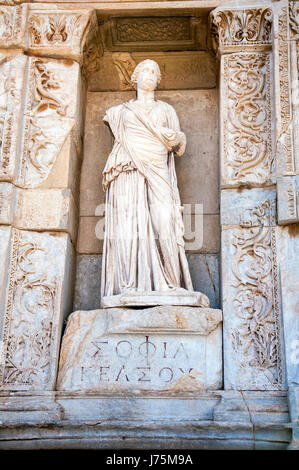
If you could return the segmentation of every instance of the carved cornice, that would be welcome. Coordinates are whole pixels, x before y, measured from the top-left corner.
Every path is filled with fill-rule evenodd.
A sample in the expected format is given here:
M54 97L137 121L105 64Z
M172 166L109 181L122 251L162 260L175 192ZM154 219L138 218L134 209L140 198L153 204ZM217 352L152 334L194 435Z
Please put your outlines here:
M215 50L220 49L220 53L223 50L237 50L261 47L263 48L271 46L272 38L272 11L268 8L251 8L253 9L235 10L225 10L217 9L212 12L210 16L210 27L213 44Z

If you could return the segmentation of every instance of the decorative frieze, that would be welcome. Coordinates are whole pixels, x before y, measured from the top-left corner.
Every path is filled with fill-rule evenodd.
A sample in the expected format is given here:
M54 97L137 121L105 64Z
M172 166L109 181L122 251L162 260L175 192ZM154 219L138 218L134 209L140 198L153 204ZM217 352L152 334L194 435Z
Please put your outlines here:
M1 334L1 341L2 349L0 369L0 389L51 390L55 384L59 345L62 322L68 306L63 297L69 295L69 291L71 256L71 245L66 234L52 234L21 231L13 229L11 238L10 263L6 302Z
M138 17L115 17L105 23L102 27L103 37L109 49L116 52L121 51L125 52L138 51L178 50L206 49L206 19L187 16L154 16L150 17L144 16Z
M185 41L189 40L191 36L190 31L190 17L138 17L134 18L115 18L116 40L117 42L124 43L156 41Z
M268 8L251 9L233 10L235 9L225 10L217 9L211 13L211 33L214 43L214 47L222 50L227 49L237 49L260 46L271 46L272 36L271 38L272 28L272 11Z
M222 58L222 93L221 114L223 142L222 153L222 185L263 184L271 178L271 167L273 158L272 149L271 120L271 112L270 55L266 53L240 53L227 55Z

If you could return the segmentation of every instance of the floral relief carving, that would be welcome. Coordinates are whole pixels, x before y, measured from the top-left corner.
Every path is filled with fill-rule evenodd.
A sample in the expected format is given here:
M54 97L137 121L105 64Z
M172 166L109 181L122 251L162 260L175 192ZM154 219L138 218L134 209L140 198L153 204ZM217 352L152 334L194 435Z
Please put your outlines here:
M25 19L24 11L22 6L18 6L14 7L0 5L0 43L2 43L4 47L10 47L19 43L22 32Z
M33 110L33 114L37 114L43 111L48 108L54 109L60 116L65 116L66 112L66 105L57 99L51 91L54 90L59 89L60 86L53 73L47 69L46 64L39 60L35 60L34 72L35 84L35 99L34 97L35 106Z
M141 17L143 18L116 18L116 31L117 41L121 43L133 42L156 41L185 41L191 39L190 30L190 17L174 17L170 18L154 17L147 18Z
M83 75L87 78L92 73L96 71L100 68L100 60L103 54L103 48L97 22L91 21L90 29L85 42L83 49L83 62L82 69Z
M11 40L13 35L14 17L14 9L0 6L0 37L1 41L7 41Z
M86 20L85 15L75 14L43 14L39 13L37 14L31 14L28 20L30 41L32 46L43 46L47 45L56 46L63 46L72 44L73 40L81 37L83 26Z
M28 79L29 86L27 98L24 129L22 162L19 177L19 184L24 187L34 187L41 183L48 175L56 159L57 154L67 134L73 125L73 121L67 117L68 106L62 93L62 83L60 82L59 75L53 71L53 65L55 67L55 62L33 58L35 59L30 59L30 63ZM56 131L56 137L52 134Z
M272 12L270 9L256 8L258 9L234 10L228 10L212 12L211 17L212 21L211 28L211 32L215 46L222 45L242 45L242 46L259 44L262 45L266 45L271 44L272 18Z
M224 67L227 113L224 123L225 129L224 133L225 175L226 180L233 183L263 182L270 178L272 160L271 127L270 85L269 81L270 67L270 56L266 53L254 53L250 54L240 53L224 57Z
M275 200L268 200L268 199L251 209L245 211L241 216L239 225L245 228L257 226L276 226L276 204Z
M131 80L131 76L137 64L132 57L130 53L113 53L112 56L113 60L113 64L114 64L117 70L119 78L120 90L132 90Z
M233 292L233 301L234 311L238 319L237 326L231 332L233 343L233 348L237 356L241 368L253 368L255 371L253 375L255 383L250 385L254 387L258 384L264 383L266 388L281 389L283 380L282 376L280 342L280 319L277 271L275 228L263 226L270 216L271 206L270 201L265 201L250 212L248 217L243 217L242 226L247 229L240 229L234 232L232 243L235 248L232 267L233 280L232 284ZM267 379L265 383L262 377L258 383L260 375ZM259 222L260 227L251 227Z
M13 240L8 301L6 312L4 330L4 340L5 348L2 352L2 356L5 360L1 371L0 380L3 385L25 385L44 386L49 380L50 356L50 347L55 308L55 300L58 291L56 277L48 270L47 255L47 250L36 241L28 241L28 237L21 232L13 229Z

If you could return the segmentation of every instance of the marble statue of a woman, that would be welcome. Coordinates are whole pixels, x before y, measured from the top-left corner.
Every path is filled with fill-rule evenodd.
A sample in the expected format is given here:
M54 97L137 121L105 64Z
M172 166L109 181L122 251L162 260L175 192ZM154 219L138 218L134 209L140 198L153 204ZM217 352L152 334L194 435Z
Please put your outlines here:
M106 193L106 212L101 285L102 307L125 306L180 305L209 307L209 299L199 291L194 293L184 248L182 211L178 189L173 156L180 156L184 153L186 142L185 134L181 132L175 109L165 102L155 100L154 92L161 78L160 70L158 64L151 60L145 60L137 65L131 77L132 84L137 90L137 99L107 109L104 120L110 127L115 139L113 147L103 171L103 186Z

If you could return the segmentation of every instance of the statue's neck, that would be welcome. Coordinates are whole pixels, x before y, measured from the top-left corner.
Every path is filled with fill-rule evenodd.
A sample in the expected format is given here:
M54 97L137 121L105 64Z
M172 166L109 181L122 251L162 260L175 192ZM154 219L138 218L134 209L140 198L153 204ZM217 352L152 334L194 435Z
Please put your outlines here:
M145 90L138 88L137 91L137 101L141 104L147 104L152 102L155 101L154 90Z

